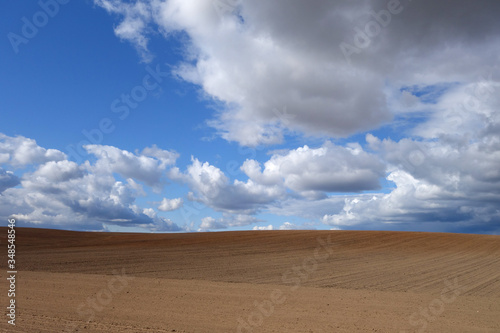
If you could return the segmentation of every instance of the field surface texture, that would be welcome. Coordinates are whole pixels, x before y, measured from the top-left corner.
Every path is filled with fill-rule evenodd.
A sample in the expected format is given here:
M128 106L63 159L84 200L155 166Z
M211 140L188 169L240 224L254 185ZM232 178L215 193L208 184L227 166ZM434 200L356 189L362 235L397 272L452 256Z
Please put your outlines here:
M9 325L5 314L0 324L0 332L181 332L189 333L276 332L500 332L500 237L481 235L363 231L257 231L177 234L142 234L74 232L53 230L16 228L16 326ZM0 239L3 249L0 301L5 310L8 303L6 228L0 228Z

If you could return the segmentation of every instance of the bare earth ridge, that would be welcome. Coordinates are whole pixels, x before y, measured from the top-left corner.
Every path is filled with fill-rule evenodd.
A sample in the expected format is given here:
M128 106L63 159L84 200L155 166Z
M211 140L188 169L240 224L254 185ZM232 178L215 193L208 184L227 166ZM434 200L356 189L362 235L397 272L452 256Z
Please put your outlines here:
M25 228L17 228L16 326L9 325L5 314L0 323L0 332L184 332L188 333L255 332L500 332L500 237L483 235L362 231L259 231L171 234L94 233ZM7 269L6 228L0 228L0 243L4 249L1 268L0 301L6 314L8 284L5 276Z

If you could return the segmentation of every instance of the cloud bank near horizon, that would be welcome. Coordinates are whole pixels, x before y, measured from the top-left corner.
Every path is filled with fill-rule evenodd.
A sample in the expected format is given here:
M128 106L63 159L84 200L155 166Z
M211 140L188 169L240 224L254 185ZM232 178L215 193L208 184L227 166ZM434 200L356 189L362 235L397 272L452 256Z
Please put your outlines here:
M200 231L250 226L265 221L258 216L262 213L284 216L299 216L312 221L308 226L297 226L287 222L277 229L328 227L334 229L376 229L453 231L498 233L500 186L499 155L500 137L484 130L481 137L473 137L465 144L462 137L450 134L446 142L380 139L370 134L366 136L366 148L355 143L340 147L329 142L318 148L301 147L287 151L274 152L264 164L248 158L240 167L243 179L232 179L220 168L192 157L191 163L182 171L176 165L177 153L154 146L134 153L109 146L91 145L84 147L95 159L78 164L68 159L63 152L38 146L34 140L22 137L10 137L0 133L0 155L2 159L0 174L0 216L13 216L28 226L54 227L89 230L106 230L110 225L136 227L154 231L190 231L194 222ZM208 207L224 214L219 219L207 215L198 221L171 221L160 213L184 209L184 201ZM184 198L164 199L156 205L143 206L137 205L137 199L145 196L148 189L162 194L168 191L167 180L189 186ZM393 184L391 190L380 191L380 182L385 179ZM270 229L256 226L255 230Z

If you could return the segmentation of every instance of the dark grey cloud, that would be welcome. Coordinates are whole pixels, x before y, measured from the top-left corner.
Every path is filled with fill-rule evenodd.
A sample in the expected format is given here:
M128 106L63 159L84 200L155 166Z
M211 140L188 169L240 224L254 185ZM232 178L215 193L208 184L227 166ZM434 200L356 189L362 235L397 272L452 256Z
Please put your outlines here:
M138 45L137 40L143 41L149 28L165 32L184 31L190 38L186 50L188 61L179 65L174 71L177 76L200 87L206 95L227 104L210 123L223 138L245 145L272 144L283 140L283 135L289 131L309 135L344 136L376 128L392 119L400 110L392 110L389 97L400 92L401 87L415 85L432 85L454 82L470 82L482 74L498 70L500 5L495 1L412 1L408 0L346 1L238 1L233 11L222 15L215 10L210 1L139 1L133 6L123 1L99 0L95 2L110 12L122 15L117 35ZM357 50L347 57L341 46L344 42ZM128 31L129 37L119 31Z

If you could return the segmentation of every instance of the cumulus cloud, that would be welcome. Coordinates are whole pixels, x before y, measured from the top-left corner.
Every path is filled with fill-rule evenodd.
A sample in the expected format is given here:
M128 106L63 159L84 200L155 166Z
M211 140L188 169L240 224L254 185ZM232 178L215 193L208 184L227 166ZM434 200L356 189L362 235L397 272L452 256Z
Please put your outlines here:
M371 135L367 135L367 142L387 163L391 171L389 179L396 184L396 189L389 194L362 199L355 203L351 200L347 202L343 213L328 219L330 222L337 223L342 220L351 223L362 223L369 220L370 212L374 213L378 208L384 214L380 221L405 221L417 229L436 228L441 231L499 232L500 211L497 204L500 200L500 154L500 100L499 96L500 84L494 76L484 73L471 82L458 84L438 98L429 110L430 114L427 121L416 126L413 132L415 138L407 138L396 141L388 139L381 140Z
M220 222L219 222L214 218L210 216L208 216L201 219L200 229L198 230L203 231L204 231L212 229L223 229L228 227L224 224Z
M309 135L347 136L351 134L376 128L401 111L391 109L388 100L394 91L400 91L403 87L458 82L469 82L482 73L489 73L497 67L497 55L500 47L498 32L500 25L496 19L500 10L500 4L493 0L484 0L478 5L462 0L451 3L445 2L404 0L391 10L390 19L380 19L381 10L388 13L388 0L345 2L315 1L313 5L298 0L256 1L239 0L232 10L218 11L213 2L200 0L188 1L171 0L126 2L96 0L97 4L122 17L119 26L125 25L131 34L116 33L143 48L149 29L159 31L168 36L176 32L186 33L189 37L186 47L186 61L174 68L174 74L185 80L201 87L207 96L222 102L224 106L210 123L226 139L246 145L271 144L282 141L287 132L297 132ZM419 100L405 91L401 97L402 104L415 105ZM347 55L340 46L348 44L357 50ZM446 19L438 15L446 11Z
M202 218L200 226L199 231L204 231L222 229L226 229L230 227L241 227L250 225L261 221L261 220L253 216L242 214L230 214L226 213L220 218L215 218L210 216Z
M73 162L66 160L61 161L56 161L58 162L51 161L41 165L33 174L33 178L41 181L42 179L51 182L63 182L83 177L85 173L84 168Z
M250 179L246 182L235 180L231 183L229 178L218 168L206 162L202 163L197 158L192 158L192 162L187 168L186 172L182 173L178 170L170 173L171 178L186 182L194 192L189 199L201 202L217 210L232 213L239 213L252 214L266 205L271 203L286 194L281 186L267 186L256 183Z
M167 166L174 165L179 156L178 152L164 150L157 147L157 145L152 145L151 147L147 147L142 150L141 155L143 156L155 158L160 161L160 167L164 168Z
M14 166L27 165L35 166L33 171L25 171L20 179L12 173L0 168L0 216L14 216L22 225L57 226L70 229L101 230L107 225L115 225L140 227L156 231L176 231L182 229L173 222L160 216L152 208L140 208L135 202L137 197L144 195L143 187L135 181L142 181L151 186L156 186L160 182L162 170L175 161L167 158L167 152L154 147L143 153L157 157L132 154L114 147L93 145L86 148L98 158L93 165L88 161L80 164L64 159L65 155L57 151L37 146L34 140L21 137L9 137L0 133L2 140L2 151L9 155L6 164ZM126 180L122 181L115 178L115 173L122 175Z
M0 164L8 164L14 167L21 167L34 164L39 164L51 161L61 161L66 159L66 155L60 151L53 149L46 149L37 145L36 141L22 136L10 137L4 134L0 133Z
M279 228L279 230L293 230L300 229L295 224L288 222L286 222L282 224Z
M171 211L179 209L183 205L183 201L182 198L178 198L172 199L163 198L163 199L158 208L161 211Z
M369 195L345 198L345 205L340 213L331 215L325 215L322 220L323 223L338 227L370 228L374 227L401 230L436 231L453 231L488 232L498 231L497 222L500 216L493 202L487 203L476 202L456 193L447 192L437 186L428 183L414 178L408 173L400 171L396 171L387 178L395 183L396 189L388 194Z
M394 227L417 230L491 232L499 232L500 212L497 205L500 200L500 133L494 129L500 128L500 100L498 96L499 83L479 81L478 83L458 86L438 99L431 115L426 124L417 126L415 130L420 138L406 138L396 141L389 139L381 140L370 134L365 138L371 148L386 162L390 171L388 178L396 187L390 193L345 198L344 208L336 214L325 214L322 221L328 224L338 226L359 226L368 224L373 225L387 223Z
M358 192L366 190L375 190L380 188L379 179L385 176L385 165L374 155L366 153L359 144L351 144L346 147L336 146L328 142L320 148L312 149L306 146L291 150L284 154L275 154L265 163L263 171L258 161L248 159L241 168L252 181L264 185L281 185L306 197L317 198L325 197L327 192Z
M269 213L281 216L290 216L301 217L313 221L318 221L325 215L332 214L332 212L339 212L342 210L344 203L344 197L341 195L334 195L319 199L306 199L299 197L289 197L281 201L277 204L269 207L268 210Z
M325 198L329 192L357 192L380 189L379 179L385 176L385 166L377 157L364 151L359 144L351 144L347 147L336 146L328 142L321 147L313 149L306 146L280 153L276 153L264 164L264 168L255 160L246 160L240 168L249 178L245 181L235 179L232 183L223 171L207 162L203 163L196 158L192 158L192 164L188 166L186 172L182 173L178 169L170 173L171 177L187 183L194 192L189 199L201 202L217 210L230 213L251 214L267 209L290 196L299 196L310 199L318 199Z
M67 228L81 228L87 230L98 230L107 224L141 227L152 229L162 225L162 230L166 227L162 218L145 213L144 209L139 208L135 203L136 197L140 195L131 183L118 181L111 175L98 175L88 172L83 175L58 181L50 181L39 174L41 170L43 165L32 174L28 173L23 176L22 187L18 189L11 189L4 192L4 200L13 206L2 209L2 213L8 212L24 223L31 224L59 226ZM172 230L179 230L178 226L172 224Z
M163 217L158 216L157 212L151 208L143 209L143 214L147 216L152 220L146 225L141 226L147 228L154 232L165 232L182 231L186 231L175 223L171 220Z
M289 216L295 215L319 221L339 229L348 228L435 231L451 231L493 233L499 233L500 212L497 207L500 200L500 130L500 113L499 84L491 78L487 79L479 77L477 82L457 85L448 88L441 94L432 97L427 109L428 119L418 124L412 131L413 136L398 140L380 139L370 134L366 135L367 149L383 163L388 174L386 189L381 193L337 195L319 200L302 200L295 198L288 198L268 210L272 213ZM245 169L248 175L263 182L274 182L278 180L276 168L263 172L257 162L249 162Z
M269 224L271 225L265 226L254 226L252 230L273 230L273 225Z
M152 58L147 46L149 40L146 36L148 30L147 28L148 22L151 18L151 15L149 7L146 3L139 1L133 3L129 3L113 0L95 0L95 3L105 9L109 13L123 16L123 20L114 29L115 34L121 39L130 41L136 48L145 62L149 62Z
M125 150L110 146L96 145L86 145L84 148L91 154L95 155L98 159L93 169L94 172L103 173L117 173L126 178L133 178L144 182L150 186L159 186L161 183L161 179L165 170L168 165L174 164L179 154L159 149L155 146L143 150L141 154L134 154Z
M500 124L500 115L498 111L500 104L500 82L496 81L491 75L488 77L480 75L472 82L458 85L440 98L429 119L426 123L418 126L414 129L414 134L425 139L442 139L446 141L453 140L466 144L468 139L494 139L498 133L498 127Z
M224 139L250 146L282 142L288 135L339 137L379 128L392 120L393 129L403 123L400 139L378 138L373 135L366 135L367 149L354 145L342 147L327 143L321 148L302 147L280 154L275 154L265 163L249 159L240 167L249 180L231 182L220 170L208 164L194 163L185 174L199 201L219 210L252 213L264 208L271 212L284 215L294 212L303 217L316 218L321 214L321 221L336 226L371 225L402 222L418 224L422 219L449 225L451 220L463 225L498 223L500 127L500 115L498 55L500 51L500 2L493 0L486 0L475 3L468 1L412 1L390 2L386 0L346 2L315 1L313 5L299 0L255 1L241 0L225 10L217 10L210 1L139 1L152 15L137 15L128 2L115 0L113 4L125 23L133 17L140 17L142 26L134 31L145 39L149 33L143 26L160 31L168 38L178 31L187 34L185 58L172 72L177 76L200 87L205 95L219 102L220 108L209 122ZM353 193L380 190L379 181L387 172L386 187L383 192L373 194Z

